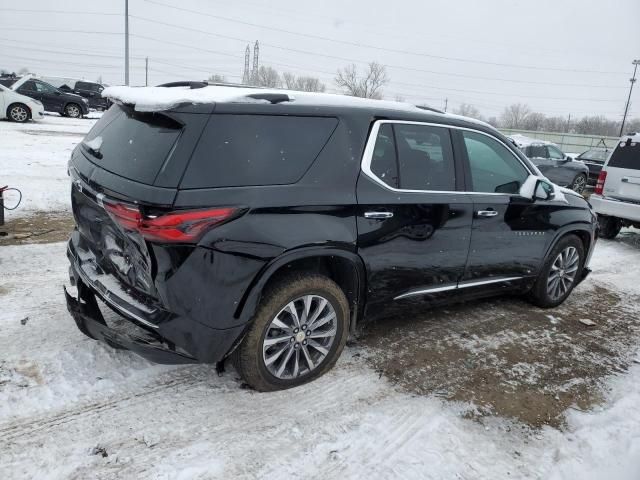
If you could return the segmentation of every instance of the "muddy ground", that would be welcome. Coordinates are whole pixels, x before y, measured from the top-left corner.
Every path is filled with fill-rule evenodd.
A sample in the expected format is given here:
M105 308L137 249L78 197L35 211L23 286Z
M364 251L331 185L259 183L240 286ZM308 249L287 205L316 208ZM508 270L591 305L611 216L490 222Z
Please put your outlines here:
M49 212L45 213L37 213L26 217L12 218L6 214L5 219L5 225L0 226L0 246L9 245L14 245L57 242L66 240L73 229L74 223L72 214L68 212Z
M357 349L374 369L400 388L415 394L436 396L468 406L466 415L479 421L488 416L500 415L535 428L545 425L562 427L565 413L570 408L589 409L602 399L604 377L625 371L631 363L638 360L634 353L640 338L639 297L624 297L602 286L582 286L561 306L552 310L539 309L518 298L500 298L430 309L417 304L407 309L390 309L379 319L365 327L356 343ZM0 246L65 241L74 225L70 213L56 212L11 220L1 227ZM640 235L622 235L620 241L640 249Z

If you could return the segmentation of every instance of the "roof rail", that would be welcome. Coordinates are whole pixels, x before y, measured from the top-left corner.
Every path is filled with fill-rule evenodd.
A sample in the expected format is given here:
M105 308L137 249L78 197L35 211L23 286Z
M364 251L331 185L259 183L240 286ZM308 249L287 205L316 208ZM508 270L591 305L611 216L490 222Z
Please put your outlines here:
M208 82L198 81L177 81L175 82L171 82L158 85L158 87L165 87L169 88L176 87L184 87L188 86L191 89L205 88L204 87L208 86Z
M422 105L416 105L416 107L422 110L431 111L433 112L442 114L445 113L444 111L431 107L426 106Z
M247 95L247 97L259 100L267 100L272 104L276 104L293 100L287 94L275 93L256 93Z

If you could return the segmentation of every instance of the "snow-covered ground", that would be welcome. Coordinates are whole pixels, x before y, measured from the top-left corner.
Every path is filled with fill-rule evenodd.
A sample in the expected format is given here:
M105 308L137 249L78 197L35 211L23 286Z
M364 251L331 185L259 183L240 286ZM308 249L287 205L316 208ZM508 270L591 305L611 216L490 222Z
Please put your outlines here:
M348 347L333 371L313 383L293 390L266 394L243 389L232 369L219 378L210 366L156 366L130 353L115 350L86 338L78 331L65 309L61 286L68 280L64 243L47 244L0 247L0 477L9 479L128 478L180 479L239 478L374 478L502 479L509 478L638 480L640 469L640 364L605 382L603 403L590 411L569 410L566 428L533 431L500 416L477 422L462 415L469 407L435 397L406 394L371 369L362 346ZM42 123L21 126L0 122L0 182L19 186L27 196L23 215L35 210L68 210L66 163L70 151L93 122L49 117ZM593 260L594 273L578 289L587 292L602 284L631 300L640 295L638 276L640 249L620 241L600 241Z
M36 211L62 211L70 209L69 192L69 184L66 167L70 154L74 147L91 128L100 114L92 112L90 118L76 119L62 117L54 114L45 116L43 120L22 124L0 121L0 186L8 185L20 189L23 195L22 203L16 211L6 213L8 218L27 215Z

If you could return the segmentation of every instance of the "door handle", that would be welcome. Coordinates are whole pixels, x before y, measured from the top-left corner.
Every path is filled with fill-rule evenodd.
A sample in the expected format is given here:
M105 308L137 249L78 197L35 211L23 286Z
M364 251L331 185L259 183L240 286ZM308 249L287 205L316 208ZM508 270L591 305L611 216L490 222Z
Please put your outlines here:
M480 217L493 217L498 215L498 211L494 210L479 210L481 211L477 211L477 216Z
M370 212L365 212L364 214L365 218L372 219L386 219L394 217L392 212L382 211L372 211Z

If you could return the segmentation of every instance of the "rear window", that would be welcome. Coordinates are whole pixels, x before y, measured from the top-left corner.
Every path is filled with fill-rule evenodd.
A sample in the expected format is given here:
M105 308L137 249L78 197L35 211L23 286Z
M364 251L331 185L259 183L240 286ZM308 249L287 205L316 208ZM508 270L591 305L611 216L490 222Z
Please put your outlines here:
M608 164L608 167L613 167L618 168L640 170L640 142L620 142L616 149L613 152Z
M211 117L192 157L181 185L182 188L206 188L240 186L291 184L300 179L316 158L330 137L338 122L336 118L262 115L243 115L222 114Z
M104 114L91 130L81 145L83 152L94 164L117 175L145 184L153 184L157 174L170 156L182 131L182 125L163 113L146 113L134 112L131 108L115 105Z

